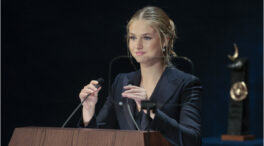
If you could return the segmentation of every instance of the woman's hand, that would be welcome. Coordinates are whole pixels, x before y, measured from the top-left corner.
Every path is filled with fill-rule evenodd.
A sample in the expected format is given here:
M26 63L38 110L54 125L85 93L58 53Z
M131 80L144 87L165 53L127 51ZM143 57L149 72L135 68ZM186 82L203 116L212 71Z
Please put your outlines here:
M137 86L131 85L126 85L128 86L124 86L125 91L122 94L123 97L125 97L135 100L136 103L139 111L141 110L141 102L142 100L146 100L148 99L147 96L145 89Z
M101 89L101 87L98 88L98 89L94 86L98 84L98 81L94 80L92 80L88 85L84 86L84 87L81 91L79 95L81 102L90 94L88 98L83 104L83 121L85 126L87 126L90 121L94 115L95 111L95 106L98 100L98 94Z
M131 85L124 86L124 89L126 89L122 94L123 97L128 97L126 98L134 99L137 105L138 111L142 110L141 109L141 101L144 100L148 100L147 93L146 95L146 90L143 88L136 86L132 85ZM151 110L150 112L150 116L153 120L154 119L155 115ZM147 110L143 110L145 114L146 112L147 114Z
M88 98L83 104L83 105L88 111L91 107L95 107L95 106L98 100L98 93L101 89L101 87L97 88L95 87L98 83L98 81L94 80L92 80L88 85L84 86L84 87L81 91L79 95L79 97L81 101L81 102L86 98L88 94L90 94Z
M123 97L127 97L128 98L133 99L138 102L141 102L141 100L147 100L147 95L145 89L137 86L131 85L126 85L128 86L124 86L125 91L122 94Z

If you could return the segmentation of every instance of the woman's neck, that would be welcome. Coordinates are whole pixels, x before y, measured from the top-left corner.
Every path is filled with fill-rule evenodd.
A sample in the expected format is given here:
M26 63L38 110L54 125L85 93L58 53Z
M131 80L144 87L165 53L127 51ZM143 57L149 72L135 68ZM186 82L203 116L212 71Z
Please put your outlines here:
M140 65L141 71L141 83L143 86L146 85L156 85L156 84L160 78L162 74L165 69L165 64L164 66L163 62L158 62L160 63L156 63L149 66L147 65L142 64Z

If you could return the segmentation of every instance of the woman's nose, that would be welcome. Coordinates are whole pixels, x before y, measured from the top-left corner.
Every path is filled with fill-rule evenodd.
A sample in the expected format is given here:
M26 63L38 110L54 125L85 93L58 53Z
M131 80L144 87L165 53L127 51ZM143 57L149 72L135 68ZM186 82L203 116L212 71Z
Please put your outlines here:
M137 49L142 49L143 47L143 43L142 39L138 39L137 44Z

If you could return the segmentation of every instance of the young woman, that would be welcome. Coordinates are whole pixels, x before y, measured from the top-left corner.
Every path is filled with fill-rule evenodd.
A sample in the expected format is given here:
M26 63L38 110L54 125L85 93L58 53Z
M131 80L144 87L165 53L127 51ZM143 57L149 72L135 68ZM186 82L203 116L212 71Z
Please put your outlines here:
M112 87L112 93L108 98L106 102L97 116L95 116L95 108L98 97L98 93L101 89L101 87L97 89L95 86L98 82L93 80L79 92L81 101L89 94L91 94L83 104L83 123L85 127L100 127L116 129L136 130L137 128L129 115L129 111L126 105L120 106L115 103L128 100L128 102L122 102L129 105L139 129L144 130L148 127L152 130L160 131L163 136L173 145L196 146L201 144L201 134L200 99L201 87L199 79L189 74L183 72L174 67L170 63L170 58L176 55L173 49L173 42L176 37L174 23L163 10L157 7L148 6L137 11L132 17L127 25L127 42L129 50L129 54L140 64L140 70L133 72L124 74L120 74L116 77ZM141 110L141 100L149 100L156 103L157 107L156 112L152 112L148 118L145 110Z

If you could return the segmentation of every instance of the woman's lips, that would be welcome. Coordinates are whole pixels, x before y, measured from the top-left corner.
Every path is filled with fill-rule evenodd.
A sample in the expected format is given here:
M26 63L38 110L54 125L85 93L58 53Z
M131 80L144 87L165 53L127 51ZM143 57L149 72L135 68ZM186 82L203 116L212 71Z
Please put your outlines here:
M144 52L136 52L137 57L138 56L141 56L146 53Z

